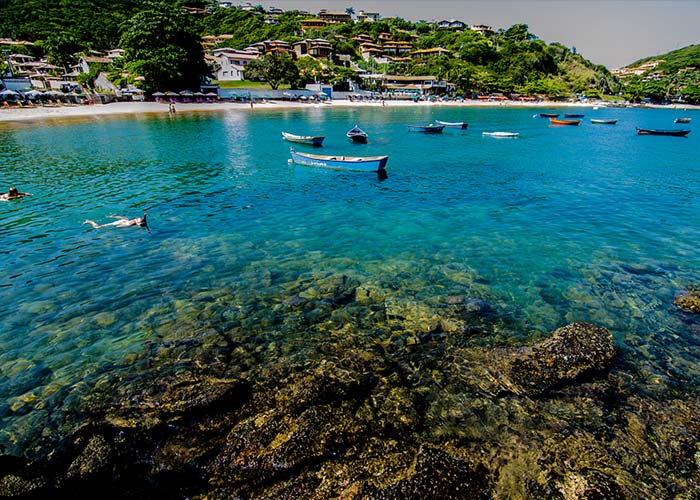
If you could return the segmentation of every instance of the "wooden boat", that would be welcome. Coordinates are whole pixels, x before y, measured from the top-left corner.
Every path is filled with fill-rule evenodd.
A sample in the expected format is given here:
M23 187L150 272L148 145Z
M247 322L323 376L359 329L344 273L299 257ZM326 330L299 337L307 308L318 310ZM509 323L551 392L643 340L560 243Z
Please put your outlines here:
M445 126L447 128L451 128L466 129L468 126L468 124L464 122L448 122L437 120L436 119L436 124Z
M514 132L509 132L498 131L494 132L482 132L482 135L487 136L499 138L509 138L518 137L520 133Z
M420 126L416 125L408 125L409 132L435 133L441 133L445 127L444 125L429 124L429 125Z
M295 163L301 165L339 170L362 171L369 171L376 172L384 170L389 156L373 156L363 157L343 156L321 155L297 152L294 148L290 148L291 160Z
M616 124L618 120L614 119L592 119L589 121L593 124Z
M584 116L584 114L575 114L565 113L564 116L566 118L583 118Z
M551 124L560 125L571 125L575 126L579 125L581 121L580 119L568 120L559 119L551 118L550 121Z
M367 143L367 134L356 125L352 129L347 132L346 135L350 140L356 143Z
M297 135L289 133L282 131L282 135L284 139L288 141L297 143L308 144L318 147L322 146L323 140L326 138L323 136L305 136Z
M650 135L673 136L677 136L682 137L687 136L690 132L690 130L684 129L658 130L660 129L644 129L636 128L638 135Z
M559 114L551 113L540 113L540 117L545 118L558 118L559 116Z
M676 123L689 123L691 122L691 118L687 117L680 117L682 118L677 118L673 121Z

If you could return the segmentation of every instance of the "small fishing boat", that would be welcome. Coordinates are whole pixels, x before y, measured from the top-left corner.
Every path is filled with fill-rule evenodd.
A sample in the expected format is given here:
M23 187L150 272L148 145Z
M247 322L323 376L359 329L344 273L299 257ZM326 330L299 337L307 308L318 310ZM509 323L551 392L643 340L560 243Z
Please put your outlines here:
M421 126L417 125L407 125L409 132L435 133L441 133L445 127L444 125L428 124L430 125L425 125Z
M497 132L482 132L482 135L487 136L498 138L509 138L518 137L520 133L514 132L495 131Z
M575 114L565 113L564 116L566 118L583 118L584 116L584 114Z
M539 116L543 118L558 118L559 116L559 114L551 113L540 113L540 115Z
M367 139L368 135L356 125L352 129L347 132L346 135L350 140L356 143L367 143Z
M451 128L466 129L468 126L468 124L464 122L448 122L437 120L436 119L436 124L445 126L447 128Z
M297 135L289 133L282 131L282 135L284 139L291 142L305 144L309 144L318 147L322 146L323 140L326 138L323 136L305 136Z
M578 119L568 120L551 118L549 123L556 125L571 125L576 126L580 124L581 120L582 119Z
M592 119L589 121L593 124L616 124L618 120L614 119Z
M367 171L378 172L384 170L389 156L374 156L360 157L346 156L318 155L314 154L297 152L294 148L290 148L291 162L301 165L331 169L338 170L361 171Z
M682 137L687 136L690 132L690 130L684 129L673 129L669 130L651 129L644 129L636 128L638 135L652 135L671 136L675 136Z
M673 121L676 123L689 123L691 122L691 118L687 117L679 117L681 118L677 118Z

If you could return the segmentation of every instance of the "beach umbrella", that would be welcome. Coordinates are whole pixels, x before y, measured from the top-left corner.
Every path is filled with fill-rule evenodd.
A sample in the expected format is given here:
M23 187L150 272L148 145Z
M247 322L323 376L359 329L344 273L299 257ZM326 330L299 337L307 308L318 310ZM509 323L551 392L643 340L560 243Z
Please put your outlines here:
M179 93L182 96L192 96L195 94L191 91L187 90L184 90Z
M5 90L0 91L0 95L7 96L11 96L9 95L15 96L19 95L19 93L15 91L9 89L5 89Z
M171 91L167 91L166 93L165 91L165 96L174 97L181 95L176 92Z
M205 94L201 92L196 92L195 91L194 96L200 97L205 96Z
M38 96L43 95L43 92L35 89L34 89L27 91L25 94L25 96Z
M164 97L166 94L162 92L156 92L152 94L152 96L157 97Z
M218 94L217 93L209 92L205 94L205 96L210 97L218 97Z

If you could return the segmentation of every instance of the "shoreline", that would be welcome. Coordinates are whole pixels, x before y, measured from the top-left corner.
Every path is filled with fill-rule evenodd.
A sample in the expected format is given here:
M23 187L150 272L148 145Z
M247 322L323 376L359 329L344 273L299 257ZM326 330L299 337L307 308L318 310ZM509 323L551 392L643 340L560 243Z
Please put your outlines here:
M106 104L41 106L14 108L0 108L0 122L16 122L59 119L71 117L89 117L152 113L168 113L169 103L146 101L142 102L118 102ZM396 100L361 102L345 100L336 100L326 103L309 103L278 101L255 103L253 109L271 109L319 107L406 107L505 108L580 108L607 107L602 103L558 102L551 101L529 102L502 101L496 102L470 101L456 102L417 102ZM251 110L250 103L228 102L217 102L213 103L176 103L176 113L215 111ZM694 105L644 105L645 108L687 110L698 110L700 106Z

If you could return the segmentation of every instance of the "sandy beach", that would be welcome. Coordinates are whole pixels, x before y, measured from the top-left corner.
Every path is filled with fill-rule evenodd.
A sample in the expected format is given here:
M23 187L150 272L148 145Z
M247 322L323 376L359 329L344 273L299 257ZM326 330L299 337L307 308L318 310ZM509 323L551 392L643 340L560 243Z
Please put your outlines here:
M469 100L460 102L431 102L425 101L415 102L404 100L371 101L334 100L322 103L312 103L277 101L256 102L252 108L249 103L231 102L201 103L176 103L176 113L238 110L247 112L263 109L321 107L397 107L401 106L416 107L490 107L557 108L591 108L605 105L600 103L562 102L543 101L531 102L502 101L498 102ZM97 117L110 115L157 113L168 113L170 103L146 101L142 102L118 102L106 104L80 105L32 106L6 108L0 108L0 122L14 122L59 119L74 117ZM699 106L681 105L658 106L648 105L646 107L687 110L700 108Z

